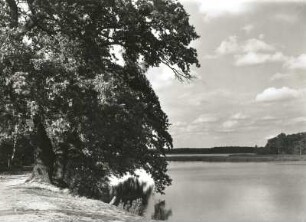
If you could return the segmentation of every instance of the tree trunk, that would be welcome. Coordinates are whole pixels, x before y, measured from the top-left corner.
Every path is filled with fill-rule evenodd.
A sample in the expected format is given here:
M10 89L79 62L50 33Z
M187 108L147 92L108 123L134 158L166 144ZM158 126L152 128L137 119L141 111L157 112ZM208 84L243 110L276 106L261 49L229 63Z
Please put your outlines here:
M65 182L64 181L65 172L68 159L68 144L66 143L60 143L59 146L59 148L56 153L56 159L55 164L54 175L57 185L61 187L65 187L67 186Z
M301 157L302 153L302 146L300 144L299 149L299 154Z
M53 164L54 166L55 156L53 150L51 141L46 132L45 127L40 116L37 114L34 118L35 138L35 152L34 150L35 161L31 179L34 180L41 182L50 183L52 182Z

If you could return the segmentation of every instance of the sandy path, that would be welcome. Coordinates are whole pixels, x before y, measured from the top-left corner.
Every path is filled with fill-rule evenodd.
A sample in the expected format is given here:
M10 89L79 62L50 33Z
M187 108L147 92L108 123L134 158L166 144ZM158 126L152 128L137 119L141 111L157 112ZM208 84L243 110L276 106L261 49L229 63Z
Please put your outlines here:
M24 183L29 176L29 174L23 174L21 175L0 175L0 222L72 222L124 222L122 221L131 222L150 221L143 218L132 215L100 201L80 197L76 197L69 194L67 190L61 190L56 187L48 185L44 185L36 183Z

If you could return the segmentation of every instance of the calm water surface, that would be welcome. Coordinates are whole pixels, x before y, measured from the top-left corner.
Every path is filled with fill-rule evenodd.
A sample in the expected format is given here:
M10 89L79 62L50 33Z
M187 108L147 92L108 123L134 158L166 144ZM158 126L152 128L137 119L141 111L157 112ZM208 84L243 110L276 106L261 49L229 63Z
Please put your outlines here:
M168 220L177 222L182 221L189 221L196 222L200 221L215 222L306 222L306 162L281 162L259 163L220 163L198 162L171 162L169 168L169 173L173 179L173 185L166 190L166 195L161 197L166 200L167 208L172 208L173 214Z
M170 157L175 156L228 156L231 154L168 154L166 155Z

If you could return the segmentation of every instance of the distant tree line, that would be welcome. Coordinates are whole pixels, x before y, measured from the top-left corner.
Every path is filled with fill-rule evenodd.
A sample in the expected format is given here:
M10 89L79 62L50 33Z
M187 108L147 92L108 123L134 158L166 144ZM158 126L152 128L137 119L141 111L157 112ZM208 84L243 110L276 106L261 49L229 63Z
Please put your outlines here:
M284 132L275 137L268 140L267 144L263 148L259 148L257 151L258 154L290 154L301 155L306 154L306 132L302 132L304 133L299 133L288 135L287 136Z
M224 146L209 148L177 148L166 151L166 154L215 154L238 153L254 153L262 155L269 154L286 154L301 155L306 154L306 132L299 133L287 135L285 133L281 133L277 136L268 140L266 145L263 147L258 147L256 144L254 147L246 146Z
M235 153L255 153L257 149L257 146L253 147L245 146L221 146L223 147L204 148L174 148L176 149L167 150L166 154L216 154Z

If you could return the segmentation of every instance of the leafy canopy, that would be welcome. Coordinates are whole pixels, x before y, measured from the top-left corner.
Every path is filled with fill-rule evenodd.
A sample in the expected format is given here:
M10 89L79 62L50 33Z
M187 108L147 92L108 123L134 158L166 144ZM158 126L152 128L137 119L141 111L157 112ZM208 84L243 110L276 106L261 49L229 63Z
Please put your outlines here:
M167 165L164 155L164 148L172 148L172 138L168 132L169 122L167 116L162 110L158 99L145 75L148 68L164 64L170 68L179 79L191 78L190 71L191 65L199 66L196 50L189 46L190 42L198 37L193 26L189 25L189 16L179 2L172 0L51 0L47 1L39 0L0 0L0 122L0 141L9 140L16 134L14 126L18 125L18 133L24 135L37 133L32 128L38 115L51 142L54 154L61 151L64 143L68 148L70 161L75 157L90 160L92 164L81 166L97 170L103 169L119 175L129 172L141 167L151 174L155 181L157 190L162 191L171 181L166 172Z

